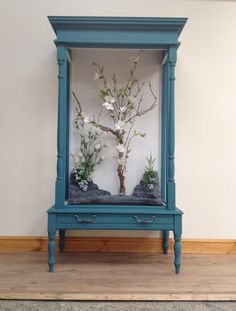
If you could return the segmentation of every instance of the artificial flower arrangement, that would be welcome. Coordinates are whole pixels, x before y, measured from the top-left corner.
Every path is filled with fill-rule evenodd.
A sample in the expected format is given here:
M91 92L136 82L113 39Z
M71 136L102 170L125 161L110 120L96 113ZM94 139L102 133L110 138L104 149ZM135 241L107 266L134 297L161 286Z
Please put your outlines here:
M81 143L79 154L73 156L74 168L72 173L77 184L84 192L88 189L88 184L92 179L92 174L96 165L99 165L104 159L102 152L106 145L102 142L101 137L103 132L110 133L114 138L116 143L117 161L117 173L119 181L119 196L126 196L125 176L127 169L127 164L129 156L132 150L131 148L132 140L138 137L144 138L147 133L142 133L134 129L137 119L154 109L157 105L157 98L152 89L151 83L149 81L148 86L153 99L152 103L147 108L143 108L143 98L142 93L145 83L140 84L136 76L136 72L140 58L140 55L132 60L132 64L129 73L127 81L123 87L118 87L118 79L116 74L113 75L109 84L105 73L104 66L94 62L93 65L95 68L94 80L100 82L100 87L99 96L102 101L99 113L97 117L90 118L84 114L80 102L73 91L73 95L78 105L76 111L74 122L74 126L79 130ZM148 164L145 175L148 180L144 181L148 186L151 191L155 183L156 177L154 169L154 164L155 160L151 155L148 159ZM106 113L112 121L113 127L101 123L101 114Z

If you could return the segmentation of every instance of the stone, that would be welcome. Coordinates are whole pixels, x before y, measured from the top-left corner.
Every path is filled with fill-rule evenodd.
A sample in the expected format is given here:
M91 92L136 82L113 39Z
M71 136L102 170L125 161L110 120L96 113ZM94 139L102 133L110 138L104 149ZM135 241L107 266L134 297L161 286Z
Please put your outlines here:
M88 184L88 187L86 191L83 191L78 185L75 181L73 174L71 174L70 179L69 186L69 190L68 197L69 195L68 202L68 203L72 204L75 204L79 201L77 200L83 199L83 201L86 201L86 199L94 201L99 196L111 196L111 193L105 190L103 190L99 189L98 185L92 182L91 180ZM72 203L75 202L76 200L76 203Z
M159 206L163 205L162 200L158 198L152 198L136 197L132 195L118 196L120 195L103 195L99 194L101 195L95 195L88 197L78 197L70 198L68 201L69 204L93 204L114 205L121 205L125 207L125 206L130 205L145 205L154 206L158 205Z
M143 198L155 199L159 199L161 198L160 196L159 183L158 174L155 170L155 183L153 189L149 189L148 185L145 183L146 177L147 172L145 172L142 179L141 179L139 184L135 186L133 193L133 196Z
M156 183L153 189L151 191L143 180L144 176L138 185L134 189L133 195L127 195L123 196L117 195L113 195L108 191L100 189L97 184L93 183L93 181L89 182L88 185L87 191L83 191L74 180L74 176L71 174L70 178L69 187L69 193L68 204L94 204L117 205L121 204L124 205L163 205L160 195L159 191L158 174L156 174Z

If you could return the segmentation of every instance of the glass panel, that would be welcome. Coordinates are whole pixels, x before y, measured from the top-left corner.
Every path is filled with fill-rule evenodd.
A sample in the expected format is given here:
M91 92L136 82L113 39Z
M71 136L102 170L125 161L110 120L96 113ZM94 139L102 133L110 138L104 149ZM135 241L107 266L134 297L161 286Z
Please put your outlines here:
M70 154L69 167L70 180L69 185L69 204L83 203L88 204L140 204L155 205L160 203L156 172L160 172L160 119L161 101L160 97L161 69L161 51L147 50L143 51L135 50L89 49L72 49L72 82L71 87L76 96L71 96L70 131L70 143L69 150ZM139 185L145 172L145 178Z

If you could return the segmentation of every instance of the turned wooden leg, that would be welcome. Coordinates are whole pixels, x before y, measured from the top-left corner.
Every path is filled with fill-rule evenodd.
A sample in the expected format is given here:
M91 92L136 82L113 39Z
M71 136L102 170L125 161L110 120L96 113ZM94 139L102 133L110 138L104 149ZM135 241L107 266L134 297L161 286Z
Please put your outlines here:
M59 232L59 246L60 252L63 252L64 250L64 245L65 231L64 229L60 229Z
M56 228L56 215L54 214L48 214L48 258L49 272L53 272L54 268L55 260L55 246Z
M48 235L48 258L49 272L53 272L54 271L55 257L55 244L56 230L54 233L50 232Z
M163 252L164 254L168 254L169 242L169 232L168 230L164 230L163 233L163 245L162 243L163 248Z
M176 232L174 232L174 241L175 239L174 247L175 259L174 263L175 267L175 270L177 274L180 272L181 260L181 234Z
M174 216L174 249L175 259L174 263L175 267L175 270L177 274L180 272L181 260L181 243L182 225L182 214L178 214Z

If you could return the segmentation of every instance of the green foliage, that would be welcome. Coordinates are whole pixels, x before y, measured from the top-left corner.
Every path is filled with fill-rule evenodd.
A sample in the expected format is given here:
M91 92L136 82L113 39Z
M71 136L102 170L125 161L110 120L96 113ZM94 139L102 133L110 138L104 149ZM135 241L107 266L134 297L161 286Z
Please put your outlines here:
M74 166L72 173L75 181L83 191L86 191L88 187L88 183L92 180L92 174L95 168L95 166L99 164L104 160L101 154L102 149L107 146L100 141L100 137L101 133L99 129L90 124L89 120L84 117L82 113L75 118L74 123L75 127L79 130L81 143L80 146L80 151L77 155L72 155Z
M145 172L143 180L144 182L148 187L151 191L153 189L155 184L156 184L156 180L157 174L155 170L154 171L154 167L156 159L152 155L152 153L151 152L149 157L146 157L147 163L147 165L145 167Z

